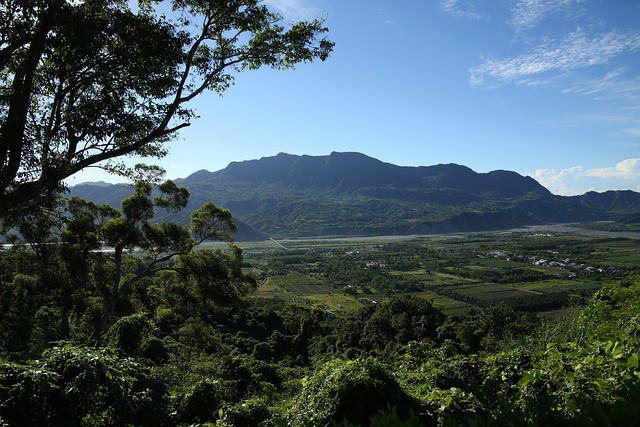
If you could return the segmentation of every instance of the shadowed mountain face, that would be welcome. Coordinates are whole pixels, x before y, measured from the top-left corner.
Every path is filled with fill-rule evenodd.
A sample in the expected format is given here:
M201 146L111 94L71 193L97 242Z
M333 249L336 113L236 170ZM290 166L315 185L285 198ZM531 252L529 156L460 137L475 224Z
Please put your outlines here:
M487 173L477 173L464 166L453 164L413 167L403 167L383 162L359 153L335 153L325 156L298 156L281 153L275 156L229 164L227 168L216 172L202 170L175 182L190 189L192 201L181 217L165 217L174 221L185 222L189 212L208 201L212 201L231 210L240 227L239 240L249 239L315 236L404 234L420 234L497 229L548 222L564 222L614 219L623 215L640 211L640 193L629 191L613 191L570 197L555 196L533 179L513 172L500 170ZM124 185L100 186L80 184L71 188L71 193L97 202L116 205L131 192Z
M334 153L327 156L297 156L281 153L276 156L241 162L233 162L226 168L209 176L223 182L244 182L278 184L284 187L302 190L331 190L343 193L368 188L427 189L452 189L477 194L493 194L504 197L509 197L531 192L536 192L542 195L551 195L548 191L534 180L509 171L496 171L485 174L479 174L464 166L452 164L416 167L403 167L383 162L359 153ZM199 181L207 180L202 172L196 172ZM190 176L184 182L193 182Z

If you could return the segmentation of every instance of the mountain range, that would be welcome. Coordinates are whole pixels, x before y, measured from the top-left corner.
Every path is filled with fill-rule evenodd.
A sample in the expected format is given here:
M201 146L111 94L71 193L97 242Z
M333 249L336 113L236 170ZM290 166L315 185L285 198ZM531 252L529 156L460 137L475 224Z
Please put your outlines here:
M230 210L239 226L237 240L252 240L322 236L404 235L501 229L545 223L615 220L640 211L640 193L629 191L588 192L583 195L570 197L554 195L532 178L506 170L478 173L465 166L454 164L412 167L399 166L383 162L360 153L333 153L323 156L301 156L282 153L271 157L231 163L224 169L214 172L201 170L174 182L189 189L191 196L189 205L180 215L160 213L159 219L186 223L190 212L209 200ZM71 187L70 195L116 206L131 193L131 187L123 184L85 183Z

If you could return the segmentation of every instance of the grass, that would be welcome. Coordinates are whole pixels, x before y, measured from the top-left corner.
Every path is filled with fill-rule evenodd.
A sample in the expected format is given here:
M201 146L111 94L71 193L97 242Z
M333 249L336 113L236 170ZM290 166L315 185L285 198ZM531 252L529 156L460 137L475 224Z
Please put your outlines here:
M606 282L581 279L551 279L547 280L516 284L517 287L525 289L547 293L558 292L569 292L573 291L576 292L582 290L596 290L603 286Z
M530 264L525 262L496 258L479 258L473 262L478 266L490 267L497 268L513 268L530 267Z
M271 276L267 279L273 287L274 286L286 287L292 285L298 285L302 284L307 285L319 285L324 283L316 277L308 275L295 272L292 272L286 275L281 275Z
M536 294L515 288L509 285L495 284L478 284L476 285L463 285L450 289L454 292L465 297L470 297L482 301L487 300L526 297L531 297L536 295Z
M337 314L344 314L356 311L362 307L363 302L356 298L343 294L335 294L331 295L308 295L304 298L309 301L314 307L330 311Z

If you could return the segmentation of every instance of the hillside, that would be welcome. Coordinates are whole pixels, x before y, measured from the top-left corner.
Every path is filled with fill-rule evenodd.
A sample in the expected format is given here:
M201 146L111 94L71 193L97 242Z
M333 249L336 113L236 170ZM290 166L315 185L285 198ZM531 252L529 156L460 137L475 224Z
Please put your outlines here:
M486 173L478 173L465 166L453 164L413 167L405 167L386 163L359 153L334 153L324 156L300 156L281 153L275 156L229 164L226 168L215 172L202 170L175 182L190 189L192 202L184 214L210 200L231 210L240 225L239 240L315 236L407 234L420 234L497 229L551 222L567 222L609 220L640 211L640 193L629 191L590 192L582 196L564 197L554 195L533 179L510 171L499 170ZM124 185L102 186L80 184L71 188L71 193L101 203L116 205L129 193ZM182 223L186 218L170 218Z

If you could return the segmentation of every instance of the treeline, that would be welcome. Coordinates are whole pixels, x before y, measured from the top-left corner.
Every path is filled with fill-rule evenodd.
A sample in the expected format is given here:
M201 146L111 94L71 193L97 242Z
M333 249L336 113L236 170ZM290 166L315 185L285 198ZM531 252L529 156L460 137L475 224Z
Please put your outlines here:
M185 270L169 269L142 276L118 302L106 333L97 342L91 338L110 297L108 292L114 267L113 255L91 251L82 265L70 264L64 257L65 245L46 245L36 250L18 247L0 254L3 275L0 299L2 314L0 382L0 420L6 425L166 425L272 426L463 425L634 425L639 422L640 372L636 319L640 305L640 282L633 278L623 286L608 286L600 290L586 309L568 314L566 321L550 323L502 304L456 316L445 315L426 300L407 296L393 297L379 304L365 304L360 310L343 316L286 299L254 297L226 291L232 272L222 264L205 266L209 276L181 276ZM144 271L150 259L136 252L123 263L131 276ZM86 268L83 282L69 282L78 267ZM180 260L195 269L204 261L200 257ZM235 265L241 260L241 253L234 253Z

